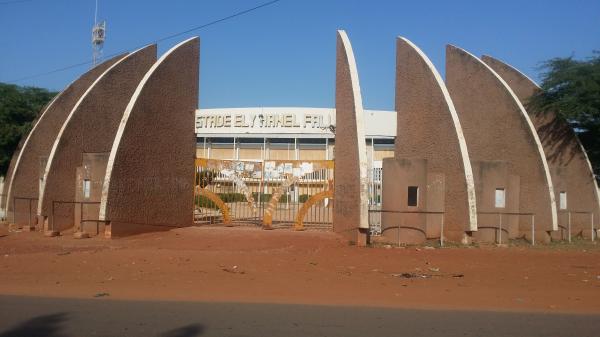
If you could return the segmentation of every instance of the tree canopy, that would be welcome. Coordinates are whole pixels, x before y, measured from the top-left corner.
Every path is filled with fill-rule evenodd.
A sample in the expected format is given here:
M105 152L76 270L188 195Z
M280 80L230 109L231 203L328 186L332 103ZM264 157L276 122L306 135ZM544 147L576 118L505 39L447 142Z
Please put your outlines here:
M21 138L29 132L32 122L37 116L40 111L56 94L45 89L32 87L22 87L15 85L0 83L0 176L6 175L12 155L16 148Z
M586 60L576 60L572 57L564 58L554 58L541 64L541 90L528 103L528 109L538 112L556 112L558 116L569 123L575 131L587 152L597 177L600 173L600 114L600 52L594 52L593 56Z

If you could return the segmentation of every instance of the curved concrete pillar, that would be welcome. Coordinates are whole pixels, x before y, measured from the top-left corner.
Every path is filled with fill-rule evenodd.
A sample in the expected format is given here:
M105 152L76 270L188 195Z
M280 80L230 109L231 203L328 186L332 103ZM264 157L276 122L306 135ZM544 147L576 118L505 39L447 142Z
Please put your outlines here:
M2 193L0 196L0 204L3 204L5 199L4 184L4 176L0 176L0 192ZM4 207L0 207L0 221L5 220L5 211Z
M25 143L29 137L29 134L20 139L18 144L11 158L5 181L10 181L14 173L14 170L20 157L20 153L23 148ZM9 185L7 182L0 191L4 195L0 199L0 209L5 211L6 215L8 204L7 206L7 201L8 189ZM50 100L41 110L42 113L51 106L54 102L60 95L60 92ZM37 115L32 122L32 125L35 126L38 122L41 117L42 117L43 113ZM37 214L37 202L33 202L36 208L33 209L33 213ZM41 171L40 174L44 174Z
M15 167L26 139L29 137L26 135L20 139L14 151L5 177L3 177L6 184L3 184L0 190L1 195L0 198L0 210L7 212L7 205L8 183L11 179L14 172ZM40 110L42 111L46 110L49 105L55 100L58 95L53 98ZM32 121L32 125L35 125L38 121L41 115L39 115Z
M365 135L364 129L362 100L356 64L350 41L345 31L339 30L337 34L336 79L335 101L336 113L334 186L335 196L334 201L333 224L334 231L340 233L349 240L360 245L366 244L366 233L368 229L368 182Z
M102 160L102 153L107 158L110 151L120 122L128 102L140 81L156 60L156 45L152 45L129 54L112 65L94 81L74 106L59 132L51 150L44 172L44 178L41 187L37 213L47 219L51 215L53 201L76 201L99 202L106 164L106 159ZM74 219L74 204L59 204L47 227L55 231L62 231L79 222ZM91 220L97 219L99 206L90 204L80 208L85 213L84 218ZM75 188L83 183L76 184L78 175L81 180L86 179L90 181L90 195L85 197ZM87 158L94 153L94 158ZM79 174L76 172L81 166Z
M114 57L98 65L82 75L63 90L45 107L22 144L19 151L15 152L13 169L9 168L9 173L6 180L7 198L6 204L9 214L8 219L13 220L13 197L20 197L37 199L39 195L39 188L44 166L57 135L72 108L87 89L104 71L127 54L123 54ZM24 200L18 200L15 205L18 213L14 217L15 223L20 226L30 223L28 207L28 202ZM37 213L37 200L33 200L31 210L33 218Z
M395 145L395 158L384 158L383 183L383 210L442 212L445 214L383 214L383 235L390 241L395 242L398 238L405 243L421 242L428 238L438 238L441 234L441 223L444 222L444 236L453 242L468 242L470 237L465 233L477 230L477 211L474 179L466 143L459 118L446 86L437 70L427 56L409 40L399 37L397 41L396 72L396 89L395 102L397 114L397 135ZM408 186L418 186L418 206L410 207L407 201ZM400 223L420 230L401 229L399 234L396 226Z
M576 212L571 214L572 228L573 235L581 233L586 237L592 236L590 213L594 213L593 218L597 229L600 222L600 199L598 195L598 186L588 157L576 134L571 127L554 113L534 113L528 110L528 114L540 138L550 169L558 207L558 218L560 227L568 227L568 212ZM507 83L525 106L532 95L542 89L536 83L520 71L501 61L488 56L483 56L482 60L498 73ZM562 209L560 199L563 192L563 199L566 194L566 207ZM564 228L555 234L563 234L562 238L565 238ZM587 212L583 214L578 212Z
M535 213L536 239L549 240L547 233L557 229L557 215L552 182L543 149L536 131L523 106L515 94L502 78L488 66L476 57L461 49L453 46L446 46L446 79L448 88L458 112L466 139L473 168L477 193L478 221L479 230L477 239L487 241L516 237L522 235L531 236L531 216L499 215L493 213ZM497 230L502 225L502 231Z
M105 232L107 236L120 236L152 231L167 230L176 227L189 226L193 224L194 168L196 138L194 124L194 116L198 103L199 55L199 41L197 37L182 42L168 51L151 67L137 87L126 108L113 143L104 180L100 209L100 220L111 221Z

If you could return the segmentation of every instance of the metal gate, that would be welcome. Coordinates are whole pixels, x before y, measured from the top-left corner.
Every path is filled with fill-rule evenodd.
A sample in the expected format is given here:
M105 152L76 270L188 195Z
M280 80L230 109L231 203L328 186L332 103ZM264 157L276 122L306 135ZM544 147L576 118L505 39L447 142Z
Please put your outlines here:
M196 224L247 225L268 228L293 227L298 230L309 228L314 229L332 229L333 197L333 160L308 161L304 160L266 160L262 161L222 160L198 158L196 162L195 205L194 217Z
M383 189L382 183L383 171L382 167L372 167L369 173L369 231L371 236L376 236L381 235L382 231L381 223L382 221L382 195Z

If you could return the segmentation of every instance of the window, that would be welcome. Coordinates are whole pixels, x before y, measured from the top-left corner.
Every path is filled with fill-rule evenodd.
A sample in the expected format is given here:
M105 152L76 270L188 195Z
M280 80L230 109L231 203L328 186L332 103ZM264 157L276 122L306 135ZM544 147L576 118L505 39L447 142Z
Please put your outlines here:
M393 150L395 145L395 141L394 137L389 139L373 139L373 146L375 150Z
M213 144L227 144L229 145L234 143L235 139L231 137L227 138L219 137L217 138L207 138L207 143L209 142Z
M563 210L567 209L567 194L565 191L561 191L559 195L559 206L561 210Z
M83 182L83 198L86 199L90 198L91 192L91 181L88 179L84 179Z
M416 186L408 186L408 190L407 205L410 207L417 207L418 205L418 187Z
M495 193L495 207L498 208L505 208L505 189L503 188L496 188Z

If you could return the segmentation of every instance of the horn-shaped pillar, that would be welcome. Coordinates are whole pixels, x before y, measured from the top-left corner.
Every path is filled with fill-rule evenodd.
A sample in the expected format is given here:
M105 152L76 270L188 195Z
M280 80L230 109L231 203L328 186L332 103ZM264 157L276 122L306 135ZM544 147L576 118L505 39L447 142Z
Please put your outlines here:
M75 105L61 128L52 148L45 168L39 197L38 214L45 225L45 229L55 233L74 227L76 232L80 232L83 226L87 226L94 235L101 225L85 220L96 220L98 216L100 197L109 153L120 122L128 102L140 81L156 60L156 45L152 45L131 53L116 62L97 78ZM76 204L72 202L79 202L85 204Z
M508 238L525 237L531 239L534 223L536 240L549 241L549 233L557 228L557 215L553 187L544 151L536 131L522 104L508 85L497 73L475 56L457 47L448 46L446 50L446 79L448 88L460 118L473 167L477 195L478 221L478 231L475 239L480 241L505 242Z
M345 31L339 30L337 34L336 80L335 99L336 116L334 170L334 202L333 225L334 231L343 235L346 239L359 245L365 245L368 228L368 185L366 145L364 128L362 100L356 64L351 44Z
M13 156L5 182L7 218L19 227L35 227L40 186L42 182L44 168L55 140L68 115L80 98L94 81L107 69L127 54L122 54L106 61L96 66L78 78L57 95L40 113L31 130ZM13 214L13 207L17 209Z
M108 224L105 231L107 237L128 235L137 233L172 229L193 224L193 202L195 145L194 113L198 105L199 54L199 40L196 36L175 46L162 56L149 70L138 85L125 110L110 152L103 185L100 209L100 219Z
M466 142L456 110L441 76L427 56L409 40L399 37L397 41L396 72L396 88L395 103L397 114L397 133L395 145L395 157L383 159L383 209L410 213L382 213L383 234L388 242L421 243L428 239L444 237L452 241L466 243L470 242L470 233L477 230L477 210L474 180Z
M588 157L576 134L570 126L553 112L539 113L526 109L538 134L546 156L552 178L558 210L559 231L553 233L554 239L568 239L569 220L571 224L571 235L580 235L590 239L600 224L600 199L598 195L598 186ZM483 56L482 60L503 78L526 107L530 97L542 89L535 82L512 66L489 56Z

